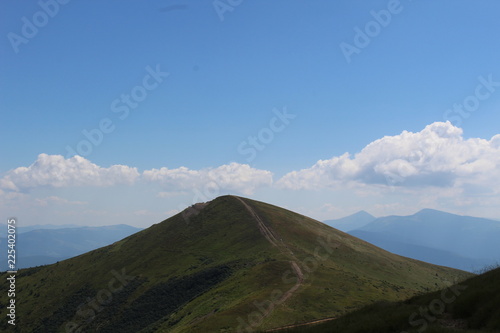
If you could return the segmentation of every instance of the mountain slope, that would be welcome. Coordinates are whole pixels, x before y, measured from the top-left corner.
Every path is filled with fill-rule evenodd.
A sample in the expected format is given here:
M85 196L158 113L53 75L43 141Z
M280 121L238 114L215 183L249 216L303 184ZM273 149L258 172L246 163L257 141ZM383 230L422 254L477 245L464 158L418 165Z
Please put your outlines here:
M335 228L345 232L349 232L349 231L361 228L377 219L373 216L365 211L362 210L356 213L339 219L329 220L324 221L324 223L329 225Z
M292 323L339 315L381 299L396 300L404 299L417 293L442 286L448 281L465 278L471 274L397 256L312 219L265 203L232 196L224 196L173 217L111 245L50 266L24 270L18 276L17 283L19 290L16 297L24 305L18 308L18 327L23 327L23 331L58 332L95 331L108 332L232 332L281 326ZM1 275L2 287L6 287L5 275ZM0 314L5 316L5 306Z
M318 324L303 325L292 328L276 330L277 333L329 333L333 332L352 333L387 333L416 332L447 333L460 332L464 333L487 332L500 332L500 275L500 267L438 291L418 296L403 302L381 302L368 306L338 319Z

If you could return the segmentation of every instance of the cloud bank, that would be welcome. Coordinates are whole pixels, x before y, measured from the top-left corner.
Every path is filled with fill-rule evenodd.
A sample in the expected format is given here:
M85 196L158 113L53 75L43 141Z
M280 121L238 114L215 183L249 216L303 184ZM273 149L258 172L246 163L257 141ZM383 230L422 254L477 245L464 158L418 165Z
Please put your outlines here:
M67 159L59 155L40 154L35 162L28 167L19 167L8 172L0 181L0 191L4 190L10 191L21 192L39 187L51 187L55 188L87 186L99 187L123 184L132 185L141 180L146 182L159 184L163 188L169 191L161 193L188 193L183 191L192 189L201 188L213 182L219 189L233 191L248 195L253 193L259 187L272 185L272 173L268 171L255 169L246 164L232 163L214 168L210 168L198 170L192 170L185 167L170 169L163 167L159 169L146 170L141 175L136 168L123 165L114 165L108 168L101 167L80 156L75 156Z
M309 168L290 172L281 178L277 183L278 187L295 190L302 189L336 188L347 183L356 183L389 186L401 186L413 188L429 186L440 187L475 186L491 188L494 184L498 185L500 173L500 135L496 135L490 140L476 138L464 139L462 129L455 127L449 122L435 122L419 132L415 133L404 131L399 135L384 137L369 144L358 153L353 156L347 153L327 160L320 160Z
M258 188L274 186L278 188L294 190L339 189L357 185L381 187L402 188L413 190L428 187L444 189L456 189L475 194L481 193L498 194L500 187L500 133L489 140L478 138L464 139L462 129L454 126L449 122L436 122L425 127L422 131L414 133L405 131L398 135L384 137L369 144L357 154L352 155L348 153L325 160L319 160L309 168L287 173L273 185L273 175L271 171L253 168L247 164L231 163L212 168L195 170L184 167L171 169L164 167L139 172L137 168L123 165L113 165L107 168L99 166L80 156L75 156L67 159L59 155L40 154L35 162L27 167L19 167L8 172L0 180L0 194L7 192L22 192L39 187L51 187L55 188L85 186L103 187L124 184L132 185L138 182L158 185L166 192L160 192L158 197L169 197L188 193L192 190L201 189L211 184L220 190L231 191L247 195L253 194Z
M108 168L101 167L80 156L76 156L66 159L60 155L54 155L40 154L35 162L28 167L19 167L8 172L0 181L0 188L15 191L21 191L28 190L33 188L46 186L58 188L64 187L87 186L110 186L120 184L133 184L140 175L136 168L120 165L114 165Z
M248 195L253 193L257 188L272 185L273 180L271 171L255 169L246 164L241 164L233 162L213 169L191 170L185 167L173 169L163 168L144 171L143 176L146 181L158 183L170 191L179 190L200 189L208 184L214 183L218 189L234 191Z

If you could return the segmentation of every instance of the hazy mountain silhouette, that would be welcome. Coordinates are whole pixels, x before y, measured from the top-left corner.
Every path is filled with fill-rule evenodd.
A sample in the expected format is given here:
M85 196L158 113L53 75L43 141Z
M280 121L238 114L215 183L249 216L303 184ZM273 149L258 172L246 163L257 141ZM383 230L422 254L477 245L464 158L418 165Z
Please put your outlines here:
M56 226L37 226L45 229L30 230L23 232L19 232L16 243L16 262L17 268L24 268L50 264L79 255L84 253L110 244L139 231L142 229L122 224L109 226L96 227L52 228ZM7 262L3 261L0 265L1 270L7 270ZM0 247L5 247L6 241L4 237L0 239Z
M415 214L408 216L393 216L381 217L356 230L350 230L351 234L392 252L405 256L441 265L463 269L471 271L479 269L489 264L493 264L500 260L500 222L483 218L457 215L430 209L423 209Z

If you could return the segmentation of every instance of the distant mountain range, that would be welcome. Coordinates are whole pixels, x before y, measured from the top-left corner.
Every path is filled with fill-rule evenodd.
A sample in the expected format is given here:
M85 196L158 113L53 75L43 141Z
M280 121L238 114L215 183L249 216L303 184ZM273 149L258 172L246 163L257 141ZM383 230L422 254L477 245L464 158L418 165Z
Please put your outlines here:
M341 219L324 222L334 227L347 232L357 237L396 254L440 265L471 271L479 270L485 266L500 262L500 222L495 220L457 215L430 209L424 209L413 215L407 216L390 216L370 219L370 215L363 211Z
M79 255L92 250L111 244L137 232L143 229L121 224L123 225L117 225L97 227L81 227L60 228L50 225L46 226L42 225L20 228L17 233L16 250L16 262L17 268L24 268L50 264ZM6 248L6 240L5 235L0 238L0 248ZM7 261L3 259L0 265L0 270L4 271L7 270Z
M36 224L38 225L22 226L17 226L16 231L17 234L19 234L27 232L34 230L45 229L54 229L75 228L84 227L84 226L72 224L57 225L49 224ZM0 237L6 237L7 233L7 225L3 223L0 223Z
M403 300L416 294L444 287L448 282L471 277L470 273L398 256L310 218L269 204L235 196L223 196L185 211L110 245L52 265L21 270L15 281L20 287L15 296L22 306L16 306L16 326L27 332L166 332L189 333L225 332L255 332L311 320L339 316L377 301ZM7 274L0 275L0 290L8 290ZM9 325L5 319L0 324L0 331L7 331ZM8 309L4 305L0 310L0 316L6 318Z

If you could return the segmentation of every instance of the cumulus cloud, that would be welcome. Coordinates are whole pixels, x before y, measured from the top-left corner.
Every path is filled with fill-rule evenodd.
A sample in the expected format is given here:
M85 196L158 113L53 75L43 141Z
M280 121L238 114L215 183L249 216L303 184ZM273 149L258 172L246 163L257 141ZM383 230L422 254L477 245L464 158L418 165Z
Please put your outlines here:
M101 167L80 156L76 156L66 159L60 155L54 155L40 154L35 162L28 167L19 167L8 172L0 181L0 188L13 191L19 191L42 186L59 187L84 186L110 186L118 184L133 184L139 176L139 172L134 168L122 165L114 165L108 168Z
M147 181L157 183L170 191L179 191L198 188L199 189L211 184L219 189L235 191L244 194L252 194L258 187L265 186L270 186L272 183L272 172L265 170L261 170L253 168L246 164L241 164L233 162L216 168L210 168L198 170L193 170L183 167L173 169L169 169L165 167L159 169L145 170L142 177Z
M160 192L158 196L163 197L179 196L190 193L186 190L199 189L208 185L216 186L220 189L234 191L245 194L251 194L259 187L272 185L272 175L270 171L255 169L246 164L231 163L217 167L198 170L193 170L183 167L174 169L164 168L147 170L141 175L136 168L123 165L114 165L107 168L99 166L80 156L75 156L67 159L59 155L40 154L35 162L28 167L19 167L8 172L0 181L0 194L5 191L13 193L46 186L55 188L85 186L92 186L97 187L121 184L133 184L142 179L147 182L159 184L169 192ZM37 204L42 205L58 201L53 199L43 200Z
M490 140L476 138L464 139L462 129L454 126L449 122L435 122L419 132L415 133L404 131L398 135L384 137L369 144L360 152L352 156L348 153L328 160L320 160L309 168L291 172L282 177L277 183L278 187L293 189L304 189L333 188L349 183L412 187L432 186L439 187L469 186L490 187L498 182L500 174L500 135L496 135Z

